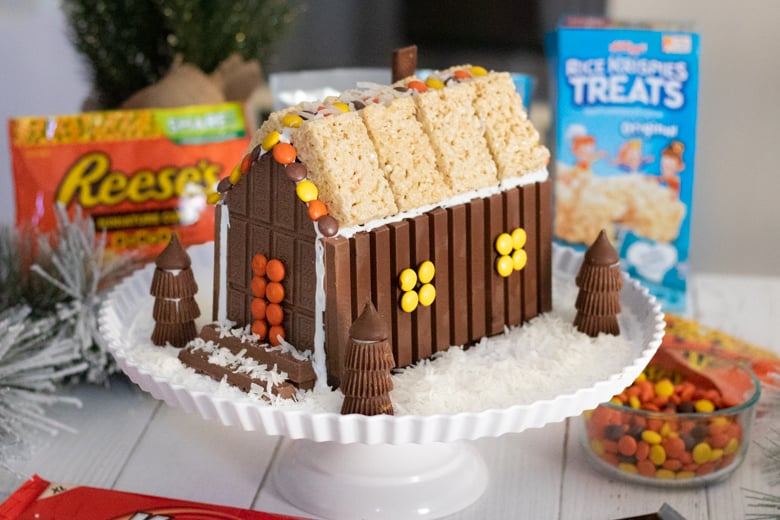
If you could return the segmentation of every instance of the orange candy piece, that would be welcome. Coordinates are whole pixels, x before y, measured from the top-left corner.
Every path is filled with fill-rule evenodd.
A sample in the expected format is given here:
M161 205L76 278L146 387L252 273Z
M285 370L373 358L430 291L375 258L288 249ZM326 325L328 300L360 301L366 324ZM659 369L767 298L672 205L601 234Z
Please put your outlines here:
M268 332L269 341L272 346L277 346L281 343L280 338L285 340L285 335L283 327L276 325L277 326L272 326Z
M274 303L279 303L283 301L285 293L283 286L278 282L271 282L267 284L266 291L266 298L269 302Z
M265 296L267 282L264 276L254 276L251 282L251 290L254 297L260 298L264 298Z
M266 318L269 324L273 326L276 325L281 325L284 315L282 307L276 303L272 303L267 305L266 312Z
M267 309L267 305L265 301L261 298L254 298L251 303L251 313L253 317L257 320L261 320L266 318Z
M313 221L317 221L320 218L328 214L328 210L326 206L322 201L316 199L308 202L308 213L310 217Z
M253 256L252 265L253 273L258 276L265 276L266 274L267 259L265 255L261 254L257 254Z
M629 435L623 435L618 441L618 449L619 453L626 456L630 456L635 454L637 450L637 442L634 438Z
M266 275L269 280L273 282L280 282L284 279L285 273L285 269L283 263L277 259L273 259L269 260L266 266Z
M256 320L253 324L251 329L252 333L257 335L261 340L265 340L267 335L268 330L268 326L265 320Z
M472 77L471 73L467 71L460 69L454 71L453 76L454 78L459 79L467 79Z
M407 85L408 88L415 90L420 93L422 93L427 92L428 88L426 84L424 82L416 80L412 80L414 81L410 81Z
M243 174L250 170L251 164L251 158L252 154L251 153L247 153L242 159L240 165L239 171Z
M273 156L276 161L281 164L288 164L293 163L296 159L297 153L294 147L290 143L279 142L274 146L273 151Z

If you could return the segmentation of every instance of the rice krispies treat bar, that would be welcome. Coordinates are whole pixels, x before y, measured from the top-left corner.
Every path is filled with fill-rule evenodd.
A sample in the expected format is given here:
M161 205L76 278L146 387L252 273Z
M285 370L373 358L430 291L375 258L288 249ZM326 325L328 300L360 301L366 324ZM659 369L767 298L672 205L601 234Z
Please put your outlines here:
M510 74L506 72L493 72L483 76L474 76L472 80L476 87L477 94L474 105L478 116L484 123L486 140L498 170L498 177L502 180L522 175L545 167L549 160L549 150L540 144L539 134L528 119L522 104L522 100L516 90Z
M464 82L437 90L431 89L415 97L418 108L417 115L424 129L430 138L437 158L438 169L448 180L454 194L498 184L497 168L486 143L483 125L476 113L474 103L477 94L475 82Z
M301 162L307 165L310 180L319 188L319 199L326 204L331 215L338 220L341 227L356 225L375 219L390 216L398 212L391 189L378 163L377 155L360 116L357 112L349 112L337 116L304 121L299 128L292 130L291 136Z
M445 198L450 197L452 192L447 180L436 168L436 157L429 138L416 118L416 105L412 97L396 98L389 105L375 104L366 106L360 113L376 148L380 168L385 172L399 210L406 211L438 202Z

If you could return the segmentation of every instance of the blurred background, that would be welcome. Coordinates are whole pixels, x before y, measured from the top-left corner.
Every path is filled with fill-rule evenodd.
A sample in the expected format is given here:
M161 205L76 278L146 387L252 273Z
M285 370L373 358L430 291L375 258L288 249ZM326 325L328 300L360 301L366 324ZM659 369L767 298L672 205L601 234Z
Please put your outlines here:
M773 152L780 127L780 105L775 97L780 79L780 33L775 25L780 16L780 1L752 0L748 14L737 4L704 0L642 2L638 0L554 0L473 2L468 0L427 1L403 0L296 0L299 11L283 37L269 48L269 56L261 63L264 77L273 72L336 67L389 67L391 49L413 43L419 46L419 66L441 68L460 63L474 63L490 68L523 72L535 76L538 82L531 113L546 141L550 141L549 91L543 37L562 14L600 14L628 20L689 20L701 37L699 112L691 248L692 272L726 272L780 275L780 216L776 208L780 182ZM0 118L4 122L0 134L0 224L14 223L13 193L6 120L13 116L66 114L80 111L91 90L89 76L80 56L66 37L66 22L58 0L3 0L0 4ZM210 23L220 24L217 11Z

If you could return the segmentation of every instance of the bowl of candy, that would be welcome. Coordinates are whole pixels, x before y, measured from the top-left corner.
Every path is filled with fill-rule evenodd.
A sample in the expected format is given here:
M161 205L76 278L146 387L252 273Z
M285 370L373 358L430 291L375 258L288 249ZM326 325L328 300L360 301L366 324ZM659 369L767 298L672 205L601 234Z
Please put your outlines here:
M747 453L756 405L760 396L760 383L749 368L717 358L662 348L634 383L609 401L582 415L581 445L590 462L609 476L633 482L663 487L694 487L725 479L741 464Z

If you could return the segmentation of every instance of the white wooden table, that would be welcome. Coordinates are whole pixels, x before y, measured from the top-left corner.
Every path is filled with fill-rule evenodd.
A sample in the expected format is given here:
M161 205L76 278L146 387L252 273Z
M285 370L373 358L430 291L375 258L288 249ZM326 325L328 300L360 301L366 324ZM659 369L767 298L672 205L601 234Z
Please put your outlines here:
M78 429L78 433L36 439L34 452L0 470L0 500L9 494L34 472L51 481L80 484L308 517L313 517L282 500L267 478L283 439L214 424L158 402L121 377L113 379L110 389L81 386L71 392L83 401L82 409L57 407L50 415ZM656 512L665 501L689 520L743 518L756 510L750 506L744 489L780 493L771 487L768 476L761 470L762 450L751 445L746 462L727 481L705 488L681 491L647 488L608 479L589 467L578 445L578 419L542 428L473 442L488 464L490 485L479 501L449 519L611 519ZM698 275L692 279L689 317L780 353L780 278L712 275ZM780 430L780 400L775 400L774 411L756 424L753 439L761 441L772 427Z

